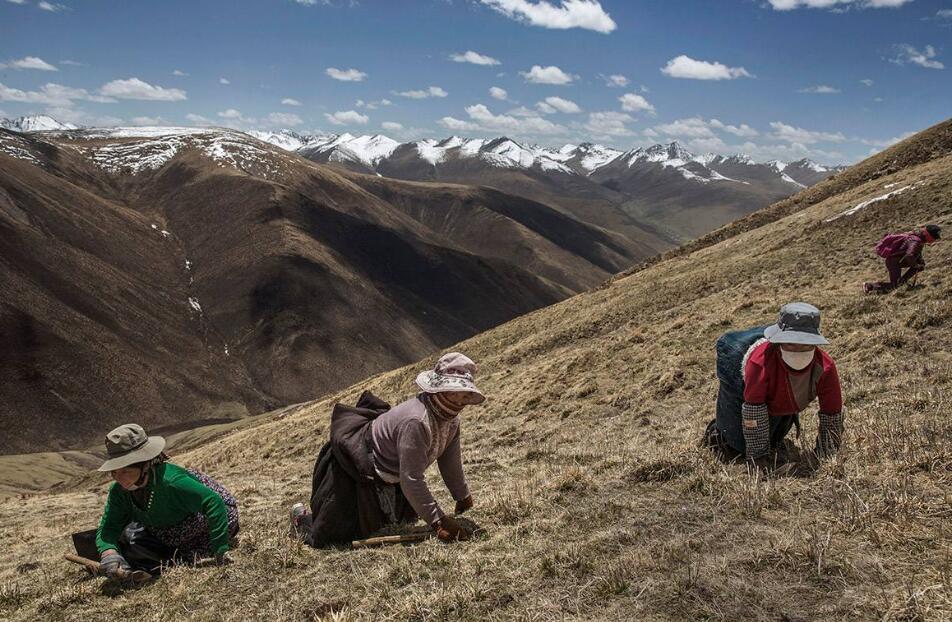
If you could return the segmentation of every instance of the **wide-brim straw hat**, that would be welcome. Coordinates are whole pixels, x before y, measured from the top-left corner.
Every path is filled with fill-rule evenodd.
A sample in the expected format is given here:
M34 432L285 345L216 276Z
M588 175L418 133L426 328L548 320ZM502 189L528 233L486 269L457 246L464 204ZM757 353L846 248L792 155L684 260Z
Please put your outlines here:
M800 302L786 304L781 307L777 323L767 327L764 331L764 337L773 344L798 344L815 346L829 344L828 340L820 334L820 311L811 304Z
M478 368L474 362L463 354L454 352L443 355L436 364L433 370L421 372L416 379L416 383L425 393L437 393L463 391L472 393L480 397L476 403L485 401L485 395L476 387L475 378Z
M107 456L107 460L99 467L98 471L105 472L112 471L138 463L148 461L159 456L165 448L166 442L164 438L159 436L149 436L139 424L126 424L116 428L107 434L105 442Z

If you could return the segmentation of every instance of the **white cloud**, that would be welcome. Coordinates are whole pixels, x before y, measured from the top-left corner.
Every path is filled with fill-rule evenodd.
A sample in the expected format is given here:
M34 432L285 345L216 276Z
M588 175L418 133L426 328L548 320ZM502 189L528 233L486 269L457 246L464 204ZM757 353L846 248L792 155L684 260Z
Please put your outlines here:
M573 101L553 96L545 98L544 102L540 102L536 106L540 106L544 103L552 110L546 112L552 112L556 111L567 114L573 114L582 112L582 109Z
M166 124L165 120L163 118L159 117L137 116L130 119L130 123L135 126L162 126Z
M236 120L244 118L238 109L231 108L224 111L217 112L217 115L222 118L230 120Z
M219 83L223 85L231 85L230 80L226 79L228 78L221 77L219 80Z
M654 112L655 110L654 106L647 101L643 96L632 93L626 93L617 99L621 102L622 110L629 112L639 112L643 111L650 112Z
M606 82L607 86L611 87L615 87L622 88L629 84L628 78L623 75L619 74L614 74L606 76L602 75L600 77Z
M395 93L398 95L413 99L423 99L433 97L443 98L448 96L447 92L441 88L436 86L431 86L424 90L412 90Z
M267 120L268 123L273 126L284 127L294 127L302 124L303 120L297 114L289 113L273 112L268 115Z
M936 14L936 19L947 19L952 20L952 9L941 9Z
M188 121L197 126L209 126L214 125L213 121L203 116L192 113L188 113L185 117Z
M396 122L386 121L381 123L381 127L385 130L395 132L404 130L404 125Z
M539 84L562 85L570 84L577 77L567 73L556 66L550 66L544 67L534 64L528 72L519 72L527 82Z
M51 3L45 0L37 3L37 7L42 10L50 12L57 12L69 9L67 6L61 4Z
M490 96L498 100L504 101L508 99L508 94L506 90L499 87L494 86L489 89Z
M514 135L543 135L562 134L566 133L566 128L542 118L528 110L529 115L523 116L517 116L511 113L507 114L493 114L484 104L477 104L465 108L469 121L462 120L451 117L444 117L437 122L440 126L455 132L473 132L502 133Z
M335 125L350 125L354 124L359 125L365 125L369 122L369 117L351 109L347 111L338 111L332 114L325 113L325 118L331 123Z
M292 98L285 98L281 100L281 104L292 106L302 106L302 104L299 100Z
M61 60L59 64L70 66L84 67L88 64L68 59L66 60Z
M502 64L496 59L489 56L480 54L471 50L469 50L464 53L455 53L450 56L450 59L455 62L489 66Z
M651 138L656 138L660 135L656 131L650 128L646 128L648 129L643 130L642 134L646 137Z
M675 78L706 80L716 80L735 79L743 77L753 77L744 67L729 67L719 62L712 62L695 60L685 55L681 55L672 59L661 69L662 73Z
M523 106L519 106L508 111L506 114L519 117L538 117L540 112L545 112L542 108L535 110ZM550 107L546 104L543 106L549 108L548 113L554 113L555 109Z
M730 125L725 124L717 119L711 119L709 122L710 127L735 135L735 136L748 138L758 136L759 132L748 125L743 123L738 126Z
M596 112L589 113L587 123L583 126L586 131L594 136L605 137L630 136L635 134L625 125L634 121L633 117L625 113L610 111Z
M182 70L176 69L172 71L172 75L180 77L186 76L190 75Z
M100 87L100 93L104 96L120 99L146 100L153 101L182 101L187 99L186 92L182 90L173 88L166 88L151 85L137 78L133 77L125 80L114 80Z
M59 70L54 66L40 58L32 56L28 56L21 59L8 61L7 63L0 63L0 69L7 68L18 70L30 70L51 71L55 72Z
M92 94L85 90L52 83L45 84L37 91L25 91L9 87L0 82L0 101L41 104L52 106L69 107L74 100L80 100L104 103L116 103L115 99L101 95Z
M768 0L770 5L777 11L786 11L801 8L805 8L824 9L836 7L837 5L856 6L862 8L893 8L900 7L914 0Z
M8 2L13 4L22 5L26 3L26 0L7 0Z
M771 122L770 125L774 131L772 138L777 139L791 143L798 143L804 145L813 144L819 142L843 142L847 138L840 132L832 133L826 132L812 131L796 127L780 122Z
M938 55L932 45L927 45L923 51L920 51L908 44L895 45L896 56L889 61L899 65L910 64L917 65L921 67L940 70L944 68L944 63L933 59Z
M344 70L332 67L328 67L325 72L327 75L336 80L348 82L359 82L365 80L367 76L366 73L353 68Z
M798 90L799 93L818 94L838 94L842 92L838 89L828 85L818 85L805 88Z
M678 120L668 123L655 126L654 129L659 132L670 136L688 138L714 138L715 134L702 117L693 117Z
M545 0L534 2L527 0L480 0L486 5L512 19L535 26L552 29L582 28L606 34L615 30L617 25L597 0L561 0L560 6L556 6Z
M873 86L874 82L872 79L863 79L859 81L861 83L868 87L869 87Z
M361 107L365 108L369 110L374 110L379 107L392 105L392 102L388 99L383 99L375 101L365 102L361 99L357 99L355 103L355 107Z
M916 134L916 132L910 131L886 140L876 139L859 139L861 143L882 149L898 143Z

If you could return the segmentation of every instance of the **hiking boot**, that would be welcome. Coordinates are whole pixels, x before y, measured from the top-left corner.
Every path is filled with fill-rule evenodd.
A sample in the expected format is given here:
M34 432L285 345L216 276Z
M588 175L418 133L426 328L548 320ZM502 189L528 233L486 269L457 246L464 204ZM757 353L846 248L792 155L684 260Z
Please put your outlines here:
M864 282L863 287L863 293L865 294L869 294L873 292L874 290L872 284L868 282Z
M300 502L294 504L290 510L290 518L289 537L298 539L302 538L304 534L307 530L310 516L310 512L305 504Z

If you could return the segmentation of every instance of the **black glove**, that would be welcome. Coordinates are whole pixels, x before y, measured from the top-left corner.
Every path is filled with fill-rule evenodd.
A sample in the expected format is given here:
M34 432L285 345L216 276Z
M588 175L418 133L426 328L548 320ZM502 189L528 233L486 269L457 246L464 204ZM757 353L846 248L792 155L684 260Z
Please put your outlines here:
M836 454L841 445L844 423L844 417L842 412L830 414L820 412L819 415L819 428L815 446L815 451L818 457L822 459L829 458Z
M473 499L471 494L465 498L456 502L455 509L455 514L462 514L467 510L472 508L474 504Z
M103 557L101 561L101 567L102 571L109 579L116 580L123 580L129 577L131 572L131 567L120 553L114 552Z

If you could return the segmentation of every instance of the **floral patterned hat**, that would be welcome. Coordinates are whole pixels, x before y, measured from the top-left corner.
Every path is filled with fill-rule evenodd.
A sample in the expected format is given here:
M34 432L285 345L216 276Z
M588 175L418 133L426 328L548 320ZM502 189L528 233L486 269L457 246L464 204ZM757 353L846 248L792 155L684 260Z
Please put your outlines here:
M434 369L420 373L416 379L416 383L426 393L436 393L456 391L470 392L476 394L480 397L478 404L486 399L483 393L476 387L474 379L478 369L476 364L468 357L460 353L453 352L443 355L436 364Z

